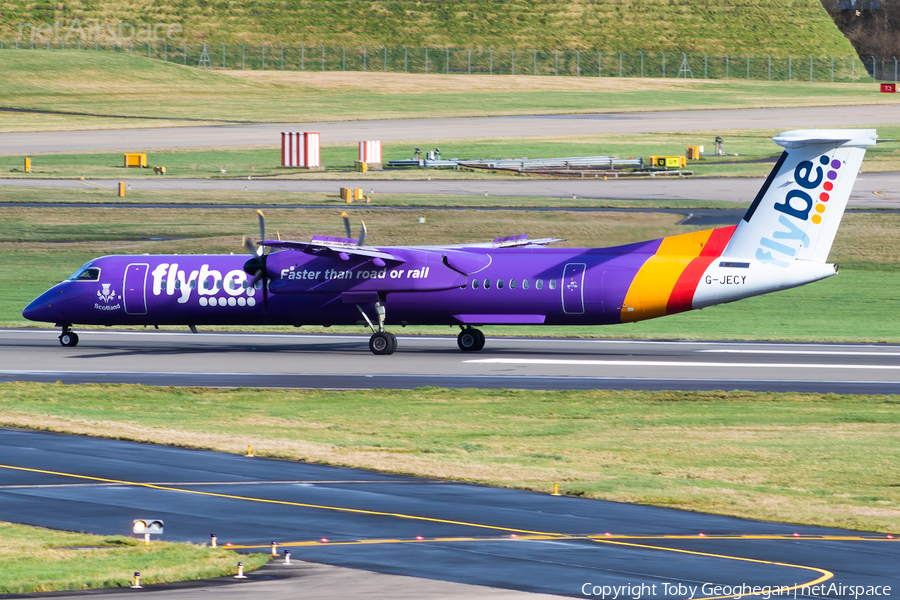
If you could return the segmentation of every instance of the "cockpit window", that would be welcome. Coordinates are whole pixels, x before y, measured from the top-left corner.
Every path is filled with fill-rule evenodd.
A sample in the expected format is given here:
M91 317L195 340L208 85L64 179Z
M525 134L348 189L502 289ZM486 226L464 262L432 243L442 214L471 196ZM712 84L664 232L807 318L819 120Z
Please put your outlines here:
M68 278L71 281L99 281L101 269L100 268L94 267L83 267Z

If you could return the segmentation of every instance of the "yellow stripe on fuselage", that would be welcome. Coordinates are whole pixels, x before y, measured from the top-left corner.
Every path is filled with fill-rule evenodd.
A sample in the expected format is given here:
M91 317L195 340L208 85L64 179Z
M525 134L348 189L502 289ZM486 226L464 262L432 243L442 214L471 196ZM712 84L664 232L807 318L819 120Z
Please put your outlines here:
M691 233L665 237L656 253L648 259L638 272L627 293L621 313L621 322L632 322L666 315L667 303L676 283L683 272L693 259L697 258L714 230L705 230Z

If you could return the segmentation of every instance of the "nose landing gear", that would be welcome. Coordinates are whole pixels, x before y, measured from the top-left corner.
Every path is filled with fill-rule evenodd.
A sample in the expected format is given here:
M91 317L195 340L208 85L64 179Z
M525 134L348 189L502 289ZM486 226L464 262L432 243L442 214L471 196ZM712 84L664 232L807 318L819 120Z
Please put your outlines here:
M73 347L77 345L79 340L78 335L71 331L70 325L63 325L62 332L59 337L60 344L65 347Z
M460 349L465 352L470 352L479 351L485 346L485 335L479 330L468 326L463 328L458 336L457 342Z

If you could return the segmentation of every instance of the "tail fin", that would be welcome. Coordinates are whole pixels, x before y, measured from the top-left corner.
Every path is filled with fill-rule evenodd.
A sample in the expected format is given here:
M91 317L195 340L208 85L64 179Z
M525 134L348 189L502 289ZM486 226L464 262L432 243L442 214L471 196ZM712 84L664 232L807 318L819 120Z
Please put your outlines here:
M782 133L772 139L786 149L783 153L739 225L722 256L750 259L785 267L794 259L825 263L827 259L867 147L875 144L876 130L796 130Z

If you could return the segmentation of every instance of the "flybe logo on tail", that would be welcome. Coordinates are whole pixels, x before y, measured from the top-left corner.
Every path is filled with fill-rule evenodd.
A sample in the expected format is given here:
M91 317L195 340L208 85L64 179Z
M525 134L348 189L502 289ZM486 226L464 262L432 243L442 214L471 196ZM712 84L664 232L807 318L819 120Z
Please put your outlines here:
M770 236L761 238L754 257L761 262L773 264L782 267L787 267L798 251L797 241L805 248L810 245L810 237L805 233L810 221L815 225L821 224L838 172L842 165L841 161L822 155L815 161L802 161L794 169L794 183L802 189L791 189L786 195L783 201L775 203L774 209L779 212L778 223L785 229L776 229Z

